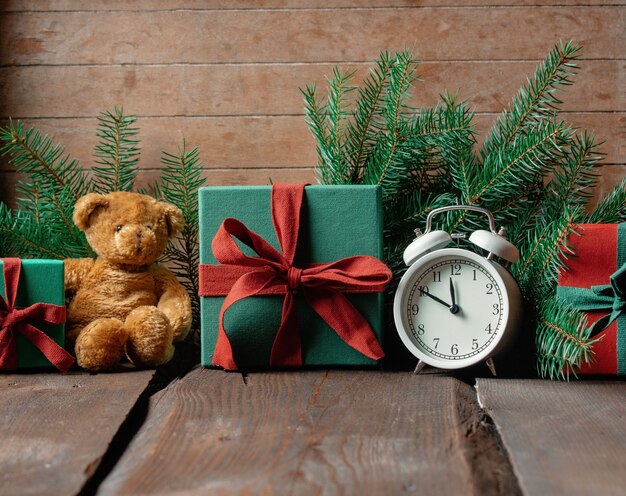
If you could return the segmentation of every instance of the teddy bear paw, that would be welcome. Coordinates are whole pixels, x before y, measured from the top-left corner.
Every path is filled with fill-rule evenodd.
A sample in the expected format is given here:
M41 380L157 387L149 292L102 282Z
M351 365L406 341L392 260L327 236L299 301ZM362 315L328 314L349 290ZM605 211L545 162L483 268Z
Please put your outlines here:
M120 320L113 318L102 318L92 322L79 332L75 344L75 353L78 365L84 369L92 372L96 372L110 370L117 366L122 356L124 348L124 337L123 324Z
M149 367L161 365L169 361L173 356L174 352L172 328L168 319L163 312L153 306L141 306L132 311L128 316L124 324L127 334L126 353L130 361L135 364Z

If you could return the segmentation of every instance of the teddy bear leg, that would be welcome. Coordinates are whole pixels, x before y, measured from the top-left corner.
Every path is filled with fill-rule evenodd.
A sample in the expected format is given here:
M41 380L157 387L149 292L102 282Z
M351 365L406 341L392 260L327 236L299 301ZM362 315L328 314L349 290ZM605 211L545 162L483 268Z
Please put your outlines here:
M125 339L125 335L122 320L111 318L101 318L92 322L77 333L74 349L78 365L86 370L94 372L109 370L115 368L123 355ZM72 329L73 333L76 334L76 329Z
M165 314L153 306L141 306L132 311L128 316L124 324L128 337L126 344L126 354L131 361L137 365L149 366L157 366L168 362L174 354L173 339L173 330Z

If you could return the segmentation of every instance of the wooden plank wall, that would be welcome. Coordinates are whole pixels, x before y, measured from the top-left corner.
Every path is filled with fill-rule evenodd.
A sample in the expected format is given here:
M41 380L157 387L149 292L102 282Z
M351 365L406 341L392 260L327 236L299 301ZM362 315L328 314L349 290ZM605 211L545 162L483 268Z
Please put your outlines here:
M443 90L457 91L476 110L478 128L483 134L556 41L573 39L584 45L582 69L573 88L565 95L564 116L574 124L588 128L606 141L600 192L608 191L626 172L626 58L626 7L619 0L386 0L258 0L92 0L3 0L0 4L0 121L12 116L49 133L86 167L91 167L97 114L122 104L126 112L138 115L143 148L140 180L144 183L157 175L161 150L175 151L182 138L201 149L209 184L267 184L270 180L311 181L316 158L314 143L304 123L302 97L298 89L311 81L320 83L336 64L356 68L364 75L381 49L398 50L407 45L414 48L423 62L420 73L424 81L416 90L416 105L433 104ZM0 160L0 198L13 203L16 177L4 159Z

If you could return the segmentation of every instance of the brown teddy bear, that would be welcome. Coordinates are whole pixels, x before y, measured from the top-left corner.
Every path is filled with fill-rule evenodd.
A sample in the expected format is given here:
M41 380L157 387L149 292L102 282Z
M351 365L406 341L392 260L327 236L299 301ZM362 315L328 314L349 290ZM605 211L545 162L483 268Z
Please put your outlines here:
M183 340L190 329L192 316L189 295L170 271L154 263L163 252L168 242L181 228L183 223L182 212L172 204L160 202L149 196L130 192L115 192L108 194L87 194L77 201L73 217L74 223L84 232L89 243L97 255L96 259L65 259L65 279L66 295L70 299L67 324L67 347L74 348L78 364L88 371L103 371L115 368L125 352L129 360L139 366L157 366L170 360L174 351L173 342Z

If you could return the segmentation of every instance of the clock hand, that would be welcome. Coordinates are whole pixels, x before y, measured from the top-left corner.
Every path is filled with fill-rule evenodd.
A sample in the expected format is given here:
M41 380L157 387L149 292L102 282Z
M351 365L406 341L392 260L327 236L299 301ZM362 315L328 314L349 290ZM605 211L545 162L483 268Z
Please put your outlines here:
M459 312L459 308L457 304L456 303L455 291L454 286L452 279L449 279L450 288L450 292L452 303L449 307L449 309L452 314L456 314Z
M447 307L448 308L450 308L450 305L441 299L433 295L426 291L420 290L420 296L424 296L423 295L427 296L437 302Z

